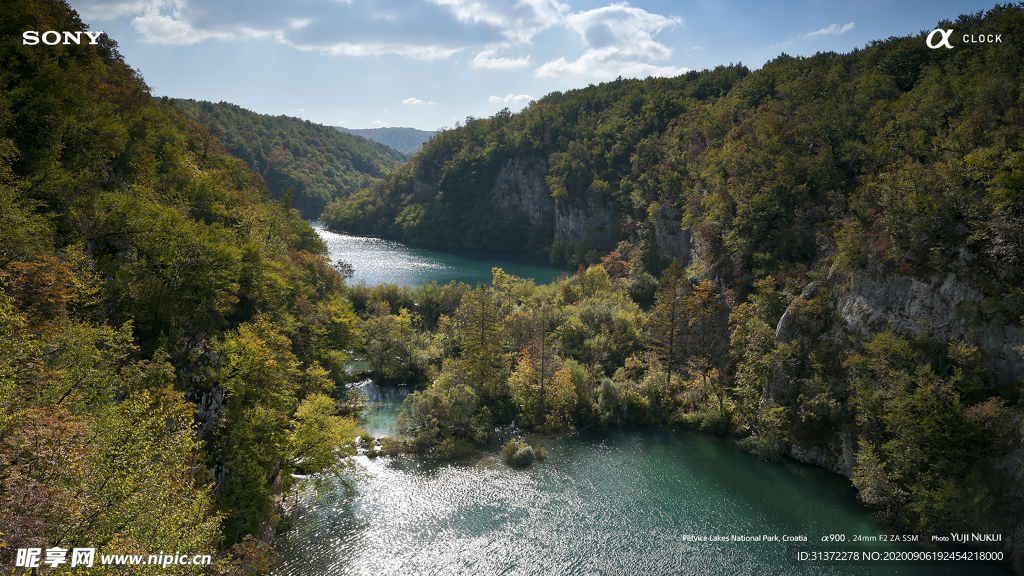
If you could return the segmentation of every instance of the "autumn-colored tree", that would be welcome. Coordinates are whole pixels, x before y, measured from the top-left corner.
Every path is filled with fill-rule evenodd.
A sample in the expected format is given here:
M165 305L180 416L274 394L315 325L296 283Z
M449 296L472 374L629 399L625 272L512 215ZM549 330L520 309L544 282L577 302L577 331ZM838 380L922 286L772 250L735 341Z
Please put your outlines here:
M705 279L693 288L686 301L686 313L689 319L689 328L687 337L690 356L689 366L701 379L706 390L710 390L718 399L721 413L725 415L725 395L729 371L729 333L727 324L728 312L712 281Z
M578 399L570 371L564 368L556 370L549 376L543 376L540 359L536 355L539 350L527 348L520 352L516 367L509 380L511 391L521 410L519 422L523 427L537 426L544 430L553 431L572 429L572 414L576 407ZM545 370L552 370L555 363L553 358L549 357Z

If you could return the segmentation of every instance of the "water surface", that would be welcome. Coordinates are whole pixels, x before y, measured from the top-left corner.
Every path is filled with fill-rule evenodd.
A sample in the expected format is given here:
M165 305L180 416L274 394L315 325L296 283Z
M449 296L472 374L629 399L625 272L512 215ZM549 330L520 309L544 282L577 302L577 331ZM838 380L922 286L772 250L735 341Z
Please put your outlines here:
M328 247L332 261L340 259L352 264L355 270L354 282L362 281L372 285L380 283L393 283L406 286L417 287L424 282L436 281L442 285L454 280L472 286L492 281L492 267L500 267L507 273L522 278L532 279L538 284L547 284L564 271L552 266L543 258L518 253L460 250L442 250L415 248L399 242L377 238L352 236L330 232L317 220L311 223Z
M797 463L769 464L736 449L733 441L708 435L646 427L530 439L547 448L550 458L524 470L509 469L489 453L453 463L407 457L370 459L359 457L369 476L359 481L356 498L347 498L341 489L318 498L310 492L297 494L288 503L293 528L276 544L280 553L275 575L351 574L356 575L640 575L943 574L1010 574L1004 569L988 565L973 567L812 567L788 565L785 544L773 542L692 542L687 536L776 535L806 535L812 542L828 534L885 534L893 531L875 520L857 500L848 479ZM407 391L364 384L372 403L365 423L377 435L393 432L393 416Z

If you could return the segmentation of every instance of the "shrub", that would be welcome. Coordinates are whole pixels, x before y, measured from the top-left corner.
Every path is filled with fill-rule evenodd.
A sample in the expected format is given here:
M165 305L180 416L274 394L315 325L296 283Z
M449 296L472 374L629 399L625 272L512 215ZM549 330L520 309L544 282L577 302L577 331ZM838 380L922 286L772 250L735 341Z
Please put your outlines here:
M454 459L466 456L473 452L473 447L467 442L459 439L447 438L438 444L436 454L438 458L446 460Z
M778 462L781 458L781 454L774 444L758 436L750 436L737 442L738 446L742 449L770 462Z
M359 437L358 443L358 447L367 450L373 449L373 448L376 443L376 439L371 435L368 434L364 434Z
M511 458L511 465L518 467L526 467L533 463L535 456L533 448L527 444L526 446L517 450Z
M383 456L397 456L405 453L408 449L407 445L403 442L391 437L380 438L381 448L378 453Z
M501 458L505 463L510 464L515 453L520 447L525 447L527 443L511 440L501 448L500 454Z
M544 460L547 456L547 451L543 448L539 448L535 449L526 442L511 440L501 448L501 458L506 464L516 467L526 467L533 463L535 459Z
M692 412L680 410L674 415L673 422L685 428L695 429L723 434L728 432L730 427L730 422L728 417L722 415L717 407L705 407L704 409Z

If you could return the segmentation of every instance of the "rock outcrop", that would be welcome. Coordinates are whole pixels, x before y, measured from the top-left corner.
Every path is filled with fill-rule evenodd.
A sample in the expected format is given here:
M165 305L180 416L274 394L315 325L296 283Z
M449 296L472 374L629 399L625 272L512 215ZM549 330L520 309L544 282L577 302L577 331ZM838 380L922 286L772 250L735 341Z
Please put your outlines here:
M655 239L658 249L659 257L669 260L678 259L683 266L688 265L691 253L691 236L690 231L681 229L682 219L682 213L673 207L661 206L656 222Z
M610 205L601 206L596 203L593 198L588 198L580 205L559 206L556 211L555 228L555 237L572 242L584 242L594 234L609 235L614 213Z
M888 329L909 340L926 331L929 338L940 342L961 339L979 348L983 353L983 362L995 377L995 386L1010 386L1024 379L1024 329L1009 325L981 324L972 320L966 310L983 296L964 279L965 274L952 272L922 279L896 272L886 272L875 264L842 278L835 274L825 283L812 282L795 298L777 324L775 338L778 343L800 342L805 350L814 350L820 345L846 347L852 341L865 341ZM849 437L849 428L842 426L843 431L828 439L821 438L817 445L801 445L795 441L789 448L790 455L800 461L815 464L848 476L853 474L855 441ZM782 375L771 380L765 392L766 399L776 398L788 385L786 378ZM1023 447L1018 458L1024 460Z
M576 243L592 240L595 235L612 240L618 234L616 214L611 204L601 204L589 195L574 204L558 205L552 197L545 178L547 168L543 161L527 161L517 157L506 160L496 178L488 197L497 209L503 222L508 223L521 216L533 228L548 219L554 219L554 238ZM663 206L657 217L654 237L660 257L666 259L678 259L685 264L689 262L691 251L691 236L689 230L682 230L682 213L673 207ZM414 191L420 193L428 185L419 179L414 182Z
M488 196L498 210L504 222L510 222L517 216L522 216L531 226L535 226L547 216L555 212L555 201L551 196L544 179L545 167L543 162L528 164L518 158L513 158L506 161L495 180L495 184Z
M983 298L969 283L955 273L934 276L926 281L902 274L881 272L876 268L870 267L851 275L847 288L837 295L836 312L838 321L835 330L864 339L888 328L905 337L910 337L924 330L930 331L933 338L940 341L962 339L980 348L984 352L986 365L996 375L997 385L1010 385L1024 378L1024 361L1020 350L1024 345L1024 330L1015 326L974 323L965 313L968 305Z

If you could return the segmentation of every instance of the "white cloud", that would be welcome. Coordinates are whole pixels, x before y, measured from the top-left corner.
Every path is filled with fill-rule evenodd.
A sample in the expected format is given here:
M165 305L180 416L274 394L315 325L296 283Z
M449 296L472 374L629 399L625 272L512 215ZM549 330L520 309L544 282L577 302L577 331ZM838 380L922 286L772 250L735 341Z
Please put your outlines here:
M132 20L132 28L144 36L145 41L156 44L181 45L190 45L207 39L228 40L237 40L261 37L261 34L252 34L247 37L226 31L206 31L196 30L186 22L177 20L172 17L155 13L148 13Z
M421 60L444 59L465 51L476 53L470 64L477 69L514 70L531 66L531 57L515 47L530 43L543 30L558 28L578 34L587 51L574 62L562 58L552 59L535 70L535 76L574 76L603 79L618 76L676 75L687 70L670 65L672 50L653 38L662 31L682 24L682 19L651 13L626 3L614 3L598 9L570 13L569 5L558 0L366 0L306 0L302 2L281 2L273 0L73 0L76 9L91 19L128 18L145 43L188 45L210 40L229 42L270 39L298 50L332 55L355 56L397 55ZM841 28L835 25L817 33L844 33L853 23Z
M515 59L509 58L495 58L496 50L486 50L477 54L473 59L472 64L477 67L483 68L504 70L521 68L527 66L529 63L530 56Z
M684 73L689 69L671 66L657 66L646 61L666 61L672 56L672 49L654 40L654 36L665 29L681 25L682 19L653 14L624 2L597 9L571 14L566 17L566 25L572 30L579 34L587 50L578 60L569 63L564 57L547 62L534 72L539 77L577 76L609 79L620 75L629 77L672 76Z
M383 127L387 127L388 123L384 121L378 120L376 120L371 123L377 126Z
M75 9L87 20L109 20L125 14L134 14L159 10L165 4L165 0L136 0L132 1L106 0L87 0L74 2Z
M362 56L392 54L421 59L447 58L463 50L486 50L530 41L538 32L561 24L569 8L556 0L407 0L307 0L303 2L279 2L271 0L73 0L76 9L91 19L131 18L133 27L145 42L160 44L193 44L207 40L236 41L270 38L300 50L336 55ZM497 68L518 65L519 59L495 58L493 63Z
M489 97L488 101L494 104L509 103L520 104L527 103L536 99L531 96L524 94L514 95L510 93L506 97L494 96Z
M535 73L536 77L558 77L571 76L609 79L619 76L630 78L663 77L671 77L683 74L691 70L685 67L659 66L633 60L624 60L616 58L612 54L595 51L589 51L577 60L569 63L564 57L550 62L537 69Z
M840 35L854 28L854 23L850 22L840 27L838 24L834 23L825 28L805 34L803 37L808 38L816 36L829 34L834 35Z
M402 101L402 104L407 105L433 105L436 103L432 101L428 102L425 102L417 98L411 97Z
M347 42L324 46L296 46L299 50L321 52L332 55L361 56L375 56L387 54L392 54L424 60L444 59L463 50L463 48L446 48L438 46L420 46L397 43L372 43L356 44Z
M486 24L500 30L503 37L507 40L517 42L529 42L535 34L560 23L569 6L554 0L522 0L514 3L501 0L428 0L438 5L448 7L461 22L476 24Z

